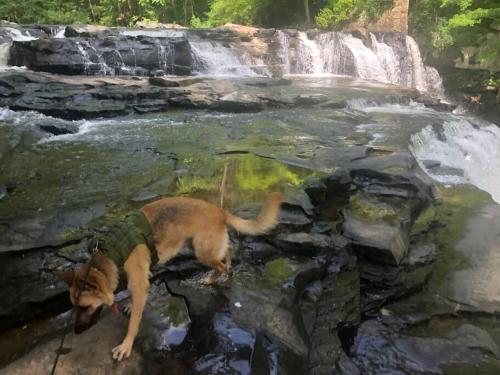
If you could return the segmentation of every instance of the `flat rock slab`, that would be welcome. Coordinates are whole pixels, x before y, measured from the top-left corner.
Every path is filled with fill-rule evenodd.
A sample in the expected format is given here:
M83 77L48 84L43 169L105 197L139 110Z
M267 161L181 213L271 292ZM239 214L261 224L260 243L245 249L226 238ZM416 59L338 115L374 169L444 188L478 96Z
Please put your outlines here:
M469 259L470 268L458 271L453 275L451 298L455 301L486 312L495 313L500 313L500 205L491 205L482 209L480 213L470 218L464 236L455 247Z
M141 374L141 355L134 349L130 358L121 362L114 361L111 356L111 349L120 343L126 331L125 319L117 319L108 313L98 324L82 334L77 335L72 332L66 335L64 348L71 348L70 353L60 356L55 374L61 375L80 374L93 374L97 375L114 373L119 374ZM50 374L61 338L56 338L42 345L38 346L25 356L2 369L2 374L9 375L44 374Z

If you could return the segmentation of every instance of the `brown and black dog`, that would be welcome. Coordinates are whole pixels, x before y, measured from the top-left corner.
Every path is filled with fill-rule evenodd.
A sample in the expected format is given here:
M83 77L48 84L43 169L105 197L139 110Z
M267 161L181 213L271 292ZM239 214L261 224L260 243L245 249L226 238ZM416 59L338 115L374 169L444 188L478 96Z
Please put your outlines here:
M222 209L205 201L184 197L164 198L146 205L140 209L151 226L160 264L167 262L179 252L186 241L191 240L197 259L202 263L214 269L214 274L203 281L208 284L216 282L222 273L230 270L232 253L229 247L227 228L229 226L244 234L255 235L262 234L273 228L277 223L277 219L282 199L282 193L270 193L262 210L256 220L247 220L237 217ZM112 306L114 302L114 294L118 286L119 273L117 265L102 252L97 251L90 265L84 266L76 270L59 272L58 276L69 285L70 298L75 310L75 332L82 332L97 322L99 314L104 305ZM139 244L131 251L123 266L127 279L127 287L131 295L130 319L126 336L121 344L112 349L113 358L117 360L129 357L138 331L148 293L151 258L151 252L146 244Z

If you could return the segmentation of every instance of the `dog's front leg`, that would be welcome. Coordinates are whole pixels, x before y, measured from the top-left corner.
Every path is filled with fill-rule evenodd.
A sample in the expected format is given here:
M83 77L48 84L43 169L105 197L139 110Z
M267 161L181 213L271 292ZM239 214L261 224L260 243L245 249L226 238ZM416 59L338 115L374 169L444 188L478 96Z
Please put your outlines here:
M119 361L130 356L135 338L138 332L139 327L147 297L148 292L148 288L147 286L137 290L131 289L132 304L128 330L126 336L121 344L112 349L113 358Z
M126 336L121 344L112 349L113 358L119 361L130 356L135 338L138 332L140 322L142 318L142 314L147 300L149 285L148 275L149 273L149 252L141 255L143 248L137 247L133 252L125 264L124 267L127 274L128 288L131 294L132 302L130 319Z

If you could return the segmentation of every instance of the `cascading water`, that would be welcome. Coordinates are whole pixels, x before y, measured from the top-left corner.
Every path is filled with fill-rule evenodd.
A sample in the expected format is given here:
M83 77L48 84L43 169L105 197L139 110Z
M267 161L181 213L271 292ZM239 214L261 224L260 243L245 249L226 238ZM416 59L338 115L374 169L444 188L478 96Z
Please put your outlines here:
M114 75L114 70L106 64L101 54L87 41L77 41L76 45L79 52L82 55L85 66L84 73L88 74L95 70L101 75ZM97 60L97 62L92 61L89 51L94 55Z
M290 74L290 58L289 39L289 35L280 30L276 30L276 35L279 46L279 57L282 63L282 71L284 75Z
M314 39L310 39L305 32L297 32L296 43L291 42L291 37L283 31L276 31L276 37L279 47L279 58L283 63L282 74L311 74L315 75L326 74L344 75L415 88L421 91L427 91L443 97L442 82L436 69L424 65L417 45L413 38L406 36L384 40L384 34L377 35L370 33L369 48L362 40L351 35L339 32L326 32L317 34Z
M370 79L382 82L390 82L382 66L380 61L373 52L373 51L366 47L361 40L348 34L345 38L345 43L347 47L351 52L353 54L357 71L357 76L363 79Z
M198 38L194 38L189 40L196 66L195 70L201 74L215 76L255 76L256 74L252 69L241 61L235 51L230 48L227 48L218 42L206 40Z
M29 31L23 31L13 28L9 27L5 27L1 29L3 29L6 33L9 38L13 41L28 41L38 39L30 35ZM8 65L8 61L10 52L10 48L12 44L10 41L5 43L0 43L0 69L5 69Z
M401 71L399 64L399 60L395 52L391 47L384 43L378 41L376 37L373 33L370 33L371 46L379 62L386 74L388 82L395 83L400 83Z
M411 85L406 86L414 87L421 91L427 91L427 86L425 73L425 69L418 45L412 37L406 35L406 44L408 53L407 55L411 62L412 67L407 71L411 76Z
M321 53L316 42L308 38L307 34L304 32L298 32L298 46L296 52L297 59L296 66L297 73L306 74L319 74L323 73L322 65Z
M410 149L423 169L436 180L448 184L455 184L470 183L490 193L492 197L496 202L500 203L500 128L494 125L476 126L464 119L445 122L441 129L430 125L411 137Z
M338 32L321 32L314 35L299 31L277 30L274 34L273 40L259 53L241 43L229 41L209 40L184 30L172 29L160 30L118 30L119 35L135 38L151 38L158 48L158 71L172 72L173 50L164 43L164 39L188 38L194 63L194 71L200 74L216 76L240 76L271 75L271 73L321 75L329 74L355 77L414 88L444 97L440 76L435 69L424 65L417 44L411 37L396 33L370 33L367 41L349 34ZM77 41L77 48L84 60L86 74L112 75L116 74L145 74L141 70L124 61L121 55L113 57L112 51L104 51L90 40ZM36 39L29 35L28 31L5 27L12 40L27 40ZM8 60L10 44L1 44L0 49L0 66L5 66ZM50 32L53 38L64 37L64 27L53 27Z

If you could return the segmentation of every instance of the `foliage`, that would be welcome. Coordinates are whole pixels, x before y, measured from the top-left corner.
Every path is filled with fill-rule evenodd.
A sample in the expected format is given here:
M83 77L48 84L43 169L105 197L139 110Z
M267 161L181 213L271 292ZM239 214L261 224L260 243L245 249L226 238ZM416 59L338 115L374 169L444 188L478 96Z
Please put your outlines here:
M392 3L393 0L206 0L22 0L2 0L0 4L0 18L19 23L46 23L59 24L82 23L95 23L111 26L132 26L138 21L153 21L165 23L177 23L198 28L222 25L226 23L238 23L248 25L271 27L297 27L305 23L305 5L313 16L318 14L318 22L325 27L350 19L360 11L364 11L371 16L384 7L380 4Z
M323 28L327 28L331 27L336 28L340 28L346 24L355 20L362 16L370 20L376 19L378 17L386 10L391 8L394 4L394 0L329 0L327 5L321 9L315 19L317 25Z
M265 0L260 1L258 0L214 0L207 15L210 26L218 26L227 23L235 23L249 25L256 23L258 14L262 5Z
M41 23L58 24L81 23L97 23L112 26L130 26L139 21L154 21L168 23L180 23L188 25L193 17L203 17L209 8L209 0L25 0L21 1L15 0L3 0L0 4L0 19L21 23Z
M455 45L463 46L472 45L481 45L486 35L491 32L490 25L500 23L500 3L488 0L421 0L415 3L410 10L410 31L417 39L423 51L442 51L448 47ZM482 53L494 58L499 53L494 46Z

